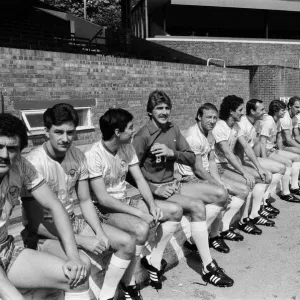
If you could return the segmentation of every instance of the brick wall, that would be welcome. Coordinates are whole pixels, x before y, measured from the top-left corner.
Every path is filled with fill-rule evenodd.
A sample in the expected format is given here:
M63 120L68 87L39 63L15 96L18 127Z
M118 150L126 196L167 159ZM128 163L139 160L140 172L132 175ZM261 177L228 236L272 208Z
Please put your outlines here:
M249 70L250 76L250 98L255 98L263 100L265 103L266 107L268 107L270 102L275 99L290 97L296 95L300 96L300 71L298 68L294 68L278 66L244 66L243 69ZM237 68L241 68L241 66L237 66Z
M18 114L16 110L26 106L31 103L36 105L37 101L46 107L54 101L70 102L75 101L82 104L94 102L92 119L97 131L78 132L77 144L90 144L99 138L98 119L109 107L121 107L127 109L133 113L137 129L148 120L145 111L148 94L155 89L162 89L170 96L173 102L172 120L176 122L183 130L194 122L194 116L200 104L208 101L219 105L221 99L228 94L236 94L246 99L249 99L249 70L244 70L179 64L85 55L38 51L0 48L0 88L4 96L6 110ZM44 137L30 138L30 147L42 143Z
M159 44L197 57L202 59L215 58L224 59L227 65L278 65L299 68L300 46L300 42L285 40L254 40L233 39L203 38L199 39L195 38L186 38L178 39L170 37L171 38L160 38L148 39Z

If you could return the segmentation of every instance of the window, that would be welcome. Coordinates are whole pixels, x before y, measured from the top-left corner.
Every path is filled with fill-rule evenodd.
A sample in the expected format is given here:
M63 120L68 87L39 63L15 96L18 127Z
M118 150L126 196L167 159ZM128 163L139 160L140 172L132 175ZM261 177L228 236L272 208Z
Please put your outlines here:
M27 110L21 111L22 117L25 124L29 132L28 135L39 135L44 133L43 118L43 114L45 111L45 109L41 110ZM89 107L75 107L79 117L79 123L77 128L76 129L77 131L89 129L94 129L94 126L92 125L91 118L91 108Z

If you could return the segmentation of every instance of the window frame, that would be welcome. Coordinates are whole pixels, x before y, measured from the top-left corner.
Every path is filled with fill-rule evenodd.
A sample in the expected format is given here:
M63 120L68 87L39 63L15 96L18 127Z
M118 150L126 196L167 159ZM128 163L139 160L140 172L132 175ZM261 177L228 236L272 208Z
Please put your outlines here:
M38 127L32 127L29 122L27 118L27 115L41 114L41 115L47 110L45 109L39 109L35 110L21 110L21 115L24 122L28 131L28 136L31 136L44 134L44 126ZM87 130L95 129L95 126L93 126L91 118L92 113L91 112L91 107L86 106L88 107L75 107L73 108L77 111L83 110L87 110L87 114L86 118L88 124L84 126L78 126L76 127L76 131L80 131Z

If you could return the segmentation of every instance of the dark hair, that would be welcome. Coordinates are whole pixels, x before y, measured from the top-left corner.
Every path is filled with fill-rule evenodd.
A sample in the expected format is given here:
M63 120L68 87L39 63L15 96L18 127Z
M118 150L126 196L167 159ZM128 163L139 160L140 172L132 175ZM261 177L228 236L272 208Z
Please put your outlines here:
M44 112L43 116L44 126L49 129L50 129L52 125L58 126L70 121L74 123L75 127L77 127L79 122L79 118L77 112L72 105L64 103L60 103L55 105L51 108L49 108Z
M163 103L167 104L170 108L170 109L172 108L172 104L170 99L165 92L158 90L156 90L151 93L150 93L147 104L147 110L148 114L151 113L155 106L159 105L159 104Z
M15 137L19 137L20 143L20 150L22 151L28 144L28 139L26 126L24 124L20 119L10 114L6 113L1 113L0 116L0 136L5 136L11 138Z
M227 95L222 101L221 106L220 104L219 118L223 120L227 120L229 118L231 110L232 111L236 111L237 108L244 103L243 99L235 95Z
M204 104L200 106L197 112L195 120L198 122L199 120L198 121L198 116L202 117L203 115L203 111L206 110L213 110L218 113L218 110L214 104L210 103L204 103Z
M99 122L100 129L102 133L103 140L105 141L110 139L114 134L116 129L120 129L120 132L124 132L125 129L129 122L133 120L133 115L129 112L126 110L119 108L113 108L106 111L104 115L100 117Z
M252 110L256 110L256 104L258 103L262 104L260 103L263 103L263 101L258 99L250 99L246 104L246 115L250 115L251 111Z
M286 109L286 105L283 101L279 100L275 100L271 101L271 102L269 106L269 110L268 114L272 116L274 116L274 114L282 109Z
M293 106L295 103L295 102L299 101L300 104L300 97L296 96L294 96L290 98L287 105L289 107Z

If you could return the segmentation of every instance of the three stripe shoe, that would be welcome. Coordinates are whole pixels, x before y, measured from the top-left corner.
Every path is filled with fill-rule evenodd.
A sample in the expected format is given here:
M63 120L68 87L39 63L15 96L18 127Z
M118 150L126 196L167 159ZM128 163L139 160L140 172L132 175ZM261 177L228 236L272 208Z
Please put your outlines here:
M141 260L141 265L148 271L150 279L150 285L156 289L157 290L161 289L162 288L162 284L161 279L162 272L151 265L149 263L145 255Z
M240 234L234 231L233 228L229 228L231 229L221 232L220 233L221 237L224 239L232 241L243 241L244 237Z
M263 216L260 216L256 217L252 219L250 219L252 223L258 225L271 226L275 226L275 222L266 218L262 217Z
M256 235L260 235L262 234L262 230L258 228L258 227L253 224L249 218L245 218L243 219L243 223L240 221L238 224L240 229L246 233Z
M224 253L228 253L230 252L230 248L227 245L224 240L221 236L215 236L217 237L210 238L209 241L209 246L219 252Z
M258 211L259 215L265 218L267 218L271 219L276 218L277 214L266 209L265 207L261 206L261 209Z
M202 267L202 278L204 282L210 283L218 287L231 287L234 283L234 282L230 277L226 275L223 269L218 266L215 260L212 260L212 262L206 266L206 268L207 272L205 272L203 264Z
M121 282L121 287L123 291L125 300L143 300L142 296L141 295L139 285L135 284L136 285L125 286L123 282Z
M267 205L264 206L265 210L269 211L270 212L274 213L278 215L280 212L280 210L275 207L271 204L270 200L267 199L266 201Z

